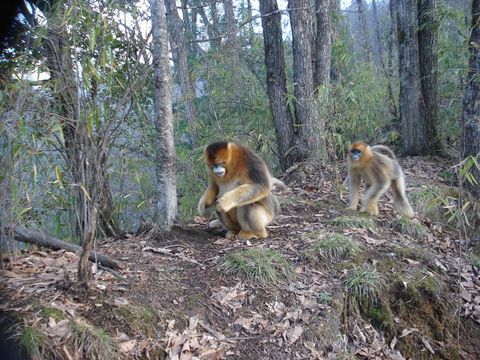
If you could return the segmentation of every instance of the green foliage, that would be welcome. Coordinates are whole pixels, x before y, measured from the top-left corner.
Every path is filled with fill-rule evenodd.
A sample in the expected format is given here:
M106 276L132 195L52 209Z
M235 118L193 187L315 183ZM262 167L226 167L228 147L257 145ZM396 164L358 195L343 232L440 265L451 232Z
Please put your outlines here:
M366 306L377 303L380 292L385 286L385 282L384 278L375 267L365 265L359 268L354 268L345 283L345 287L348 294L353 302L354 305L358 305L360 309Z
M254 248L227 255L220 268L227 273L239 274L244 276L248 279L264 284L268 283L277 284L283 283L290 280L293 275L293 267L283 255L273 250L257 248Z
M69 343L73 348L82 353L85 358L92 359L101 360L118 359L118 348L116 343L102 328L98 328L79 321L74 324L72 336L68 339Z
M326 259L332 261L336 261L358 253L360 249L357 244L348 237L342 234L336 233L334 234L329 234L322 239L315 242L312 247L311 252L321 258Z
M423 225L416 221L413 221L404 217L395 219L392 223L392 227L397 231L401 233L409 236L417 240L426 240L428 234L427 229Z
M23 328L23 332L20 337L20 344L31 357L36 358L41 358L42 350L47 344L47 340L43 334L37 329L31 326L26 326Z
M374 225L372 220L370 217L362 216L363 217L357 216L352 216L342 215L335 218L331 221L333 225L339 227L343 228L354 227L360 228L369 229L373 228Z

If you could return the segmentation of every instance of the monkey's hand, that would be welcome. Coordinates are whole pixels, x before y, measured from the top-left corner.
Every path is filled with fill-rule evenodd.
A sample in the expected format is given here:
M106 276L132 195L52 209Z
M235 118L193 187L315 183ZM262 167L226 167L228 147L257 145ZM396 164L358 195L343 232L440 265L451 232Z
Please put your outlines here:
M227 196L224 195L223 197L216 201L216 210L220 212L224 212L225 213L229 211L235 207L235 205L231 199Z
M234 208L243 206L254 203L258 201L267 196L270 190L268 187L266 187L250 184L244 184L224 194L221 198L216 201L216 207L217 211L223 212L227 212Z
M197 208L198 212L201 216L209 216L210 211L207 210L214 205L215 199L216 194L207 190L204 195L203 195L199 201Z

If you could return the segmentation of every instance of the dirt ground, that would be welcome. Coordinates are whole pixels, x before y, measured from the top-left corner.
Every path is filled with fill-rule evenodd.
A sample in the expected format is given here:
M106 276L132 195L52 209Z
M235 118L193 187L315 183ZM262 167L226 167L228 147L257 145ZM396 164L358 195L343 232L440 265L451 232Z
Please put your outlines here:
M74 283L77 255L69 252L32 249L5 260L12 266L0 272L0 307L4 336L14 336L5 347L26 347L31 356L32 349L25 344L26 329L33 329L40 334L37 348L33 347L33 357L75 359L85 358L252 359L480 359L480 270L467 261L465 245L454 230L419 213L414 221L423 231L411 235L398 227L390 194L380 200L380 215L367 227L339 223L338 219L367 217L346 209L348 193L342 186L343 177L331 168L315 171L306 167L296 171L286 179L291 189L277 193L282 205L282 213L269 228L268 239L247 241L224 239L221 231L207 230L207 219L195 218L193 222L178 226L168 235L154 234L128 235L123 239L108 239L97 246L98 251L123 262L125 269L116 272L98 266L92 290L85 292ZM252 248L270 249L282 254L293 267L293 276L287 281L275 284L255 281L240 274L228 273L224 266L226 256ZM443 186L450 168L448 162L438 159L402 159L409 193L430 189L432 184ZM366 305L355 300L347 285L357 269L375 269L383 279L374 301ZM311 256L312 245L330 234L342 234L353 240L360 250L353 255L331 259Z

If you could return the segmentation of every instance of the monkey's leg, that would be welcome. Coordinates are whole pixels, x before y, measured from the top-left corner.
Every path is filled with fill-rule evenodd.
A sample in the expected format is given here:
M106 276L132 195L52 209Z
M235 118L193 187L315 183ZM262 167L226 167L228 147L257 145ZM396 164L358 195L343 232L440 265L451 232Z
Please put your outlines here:
M360 196L360 189L361 179L359 176L353 175L349 175L349 206L348 208L352 210L356 210L359 202Z
M378 215L379 213L378 207L377 203L380 198L387 190L390 185L388 181L379 181L379 182L370 186L365 195L362 205L361 212L367 212L371 215Z
M414 218L414 212L412 208L407 199L405 191L405 183L404 178L402 173L398 179L392 181L392 185L391 187L393 192L394 202L395 209L403 216L410 218Z
M234 209L227 213L217 211L216 214L219 221L226 227L228 231L226 235L226 238L230 239L234 237L241 229L239 224L237 220L237 209Z
M250 239L255 238L262 239L267 237L266 225L271 222L275 214L262 204L258 203L248 205L244 206L237 209L237 214L239 223L241 227L241 231L239 233L239 237L242 239Z

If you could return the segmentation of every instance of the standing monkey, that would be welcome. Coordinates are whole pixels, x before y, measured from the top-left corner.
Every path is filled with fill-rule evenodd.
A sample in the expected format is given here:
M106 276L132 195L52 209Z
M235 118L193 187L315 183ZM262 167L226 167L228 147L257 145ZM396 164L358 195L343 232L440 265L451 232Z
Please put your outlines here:
M242 239L263 238L267 236L266 226L278 215L280 208L277 198L271 192L273 185L285 186L282 182L272 177L265 162L257 155L249 149L231 142L222 142L211 143L205 148L204 155L208 169L209 181L209 186L201 198L198 205L198 212L204 217L207 213L207 209L215 204L215 209L218 220L228 229L227 238L231 238L237 234Z
M409 218L413 217L414 213L409 203L405 193L405 181L403 172L393 152L387 147L382 145L370 146L362 142L358 141L353 143L348 153L347 159L349 183L349 191L350 209L356 210L359 202L360 186L362 180L366 183L367 189L362 202L361 212L365 211L372 215L378 215L379 212L377 203L379 199L387 190L390 185L393 192L395 209L402 215Z

